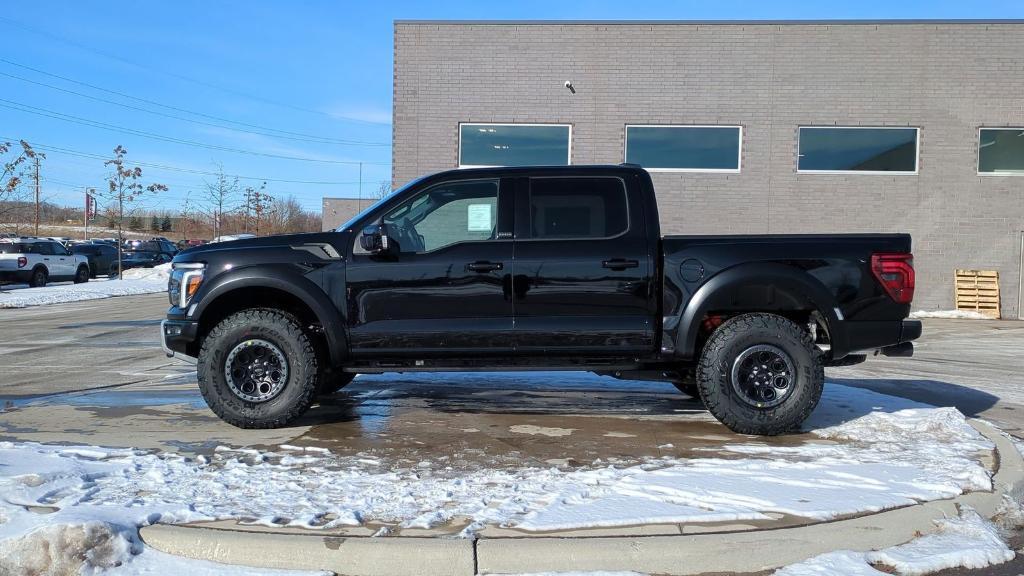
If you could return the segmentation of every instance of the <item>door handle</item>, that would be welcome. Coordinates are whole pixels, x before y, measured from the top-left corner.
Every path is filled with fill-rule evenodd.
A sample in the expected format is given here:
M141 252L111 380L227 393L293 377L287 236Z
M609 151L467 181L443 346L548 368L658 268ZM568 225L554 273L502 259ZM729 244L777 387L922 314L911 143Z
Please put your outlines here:
M628 268L635 268L639 266L638 260L631 260L616 258L617 259L606 260L602 262L602 267L614 270L624 270Z
M469 271L477 272L481 273L494 271L503 269L503 263L497 262L478 261L472 263L466 264L466 269Z

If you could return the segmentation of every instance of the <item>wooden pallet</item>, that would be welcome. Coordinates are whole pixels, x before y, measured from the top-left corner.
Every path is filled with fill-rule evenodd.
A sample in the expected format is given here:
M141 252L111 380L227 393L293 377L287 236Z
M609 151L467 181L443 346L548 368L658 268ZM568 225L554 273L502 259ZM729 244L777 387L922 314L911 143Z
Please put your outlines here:
M974 311L995 319L1000 319L1000 298L998 276L998 271L958 269L955 272L955 297L957 310Z

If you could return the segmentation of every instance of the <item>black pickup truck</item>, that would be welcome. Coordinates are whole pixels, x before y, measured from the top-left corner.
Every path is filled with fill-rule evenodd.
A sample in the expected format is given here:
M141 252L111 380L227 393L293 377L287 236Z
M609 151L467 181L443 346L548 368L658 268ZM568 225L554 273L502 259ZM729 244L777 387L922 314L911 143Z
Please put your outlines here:
M862 362L870 351L909 357L921 323L906 319L915 289L910 237L906 234L662 236L654 189L648 173L635 165L465 169L443 172L419 179L384 198L335 231L246 239L191 248L175 256L169 286L170 308L161 329L165 352L197 362L199 386L209 406L226 422L245 428L283 427L302 415L320 395L334 393L359 373L443 371L564 370L590 371L622 378L663 380L700 399L719 420L736 432L771 435L795 429L816 406L823 388L823 366Z

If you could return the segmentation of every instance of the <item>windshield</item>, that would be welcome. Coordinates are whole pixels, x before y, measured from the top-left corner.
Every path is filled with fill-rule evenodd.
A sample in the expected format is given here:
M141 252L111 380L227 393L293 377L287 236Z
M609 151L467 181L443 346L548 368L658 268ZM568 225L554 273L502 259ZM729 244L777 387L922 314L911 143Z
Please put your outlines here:
M363 215L376 209L396 195L402 193L423 180L423 177L412 180L405 185L380 199L361 211L350 220L333 230L339 232L353 226Z

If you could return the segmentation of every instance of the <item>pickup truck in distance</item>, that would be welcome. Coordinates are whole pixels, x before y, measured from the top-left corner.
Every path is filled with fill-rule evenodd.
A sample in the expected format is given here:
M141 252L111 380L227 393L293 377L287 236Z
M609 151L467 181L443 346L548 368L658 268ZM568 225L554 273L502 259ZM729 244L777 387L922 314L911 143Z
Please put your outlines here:
M632 379L664 380L700 400L723 424L740 433L772 435L796 429L814 409L823 391L823 366L862 362L870 352L909 357L921 323L906 319L915 288L910 238L907 234L662 236L654 189L648 173L635 165L459 169L433 174L410 183L331 232L253 238L191 248L175 256L168 289L171 306L161 328L164 351L196 362L200 389L211 409L227 422L245 428L284 427L304 413L320 394L334 393L359 373L442 371L576 370Z

